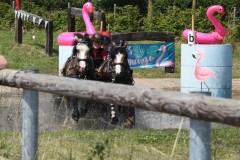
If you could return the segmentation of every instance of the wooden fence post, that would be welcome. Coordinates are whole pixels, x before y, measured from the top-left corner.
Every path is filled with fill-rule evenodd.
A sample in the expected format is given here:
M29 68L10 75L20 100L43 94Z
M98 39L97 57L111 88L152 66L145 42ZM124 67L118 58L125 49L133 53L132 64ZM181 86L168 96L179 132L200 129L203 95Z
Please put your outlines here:
M75 32L75 15L72 15L71 12L71 5L69 1L68 6L68 32Z
M16 27L15 25L16 29L15 36L15 42L19 44L22 44L22 23L23 23L21 18L19 17L20 18L16 17L15 22Z
M23 101L22 105L23 109L22 114L22 160L30 160L37 159L38 141L38 106L39 102L38 95L38 91L24 89L23 92ZM37 73L40 71L36 70L27 70L24 72L31 73Z
M99 26L98 30L105 31L106 31L106 23L105 14L98 12L97 18L98 22L98 26Z
M46 44L45 48L46 50L46 54L47 52L49 56L53 56L53 22L51 21L49 21L46 28Z

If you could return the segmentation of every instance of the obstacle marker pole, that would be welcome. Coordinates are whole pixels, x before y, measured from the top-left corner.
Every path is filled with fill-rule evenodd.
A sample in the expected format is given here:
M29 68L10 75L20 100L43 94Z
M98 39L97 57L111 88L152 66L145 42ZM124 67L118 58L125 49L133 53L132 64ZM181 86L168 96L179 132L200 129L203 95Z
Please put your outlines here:
M190 45L195 44L195 40L194 25L194 18L195 10L196 0L193 0L192 5L192 31L190 32L188 32L188 44Z

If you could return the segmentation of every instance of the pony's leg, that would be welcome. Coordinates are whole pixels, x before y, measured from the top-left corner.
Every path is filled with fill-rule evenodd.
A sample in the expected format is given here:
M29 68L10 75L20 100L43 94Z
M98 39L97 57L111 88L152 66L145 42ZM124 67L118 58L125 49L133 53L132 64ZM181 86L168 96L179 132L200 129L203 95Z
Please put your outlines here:
M70 110L69 97L64 96L63 98L64 102L65 109L66 111L66 115L63 125L63 127L66 127L70 119Z
M70 106L73 106L72 119L77 122L78 122L79 118L80 118L80 114L78 108L78 98L72 97L71 96Z
M111 122L112 124L116 124L118 122L118 118L116 108L113 104L110 104L111 108Z
M88 107L87 100L79 99L78 97L77 104L78 109L79 113L79 117L82 118L80 117L85 117L88 111Z

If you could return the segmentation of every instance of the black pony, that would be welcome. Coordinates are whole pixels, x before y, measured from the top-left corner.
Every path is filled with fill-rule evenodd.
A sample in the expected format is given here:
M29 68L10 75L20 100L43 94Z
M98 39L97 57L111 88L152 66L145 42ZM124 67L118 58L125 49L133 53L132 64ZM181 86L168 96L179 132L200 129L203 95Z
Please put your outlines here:
M91 53L92 48L88 33L84 35L78 34L75 35L76 39L73 45L74 45L73 49L72 54L67 60L61 72L63 76L75 78L84 79L94 79L95 74L93 61L90 53Z
M95 76L95 73L93 60L91 56L91 52L92 48L90 38L89 40L89 35L85 34L86 35L76 34L75 36L76 40L74 42L74 46L72 51L72 55L68 58L61 72L63 77L67 77L81 79L89 79L93 80ZM80 117L83 117L86 113L86 109L84 109L84 107L86 105L86 101L74 97L63 96L65 106L66 110L66 117L64 122L64 126L68 123L71 111L73 108L72 116L73 120L78 121Z
M128 63L127 44L129 43L123 39L118 39L114 41L113 40L112 46L109 46L107 59L103 62L97 70L97 77L102 81L114 83L119 83L129 85L133 85L134 83L133 76L133 72L130 68L129 64ZM118 106L114 104L111 104L111 122L115 124L120 120L121 124L129 127L133 127L134 121L134 109L132 108L127 108L122 106Z

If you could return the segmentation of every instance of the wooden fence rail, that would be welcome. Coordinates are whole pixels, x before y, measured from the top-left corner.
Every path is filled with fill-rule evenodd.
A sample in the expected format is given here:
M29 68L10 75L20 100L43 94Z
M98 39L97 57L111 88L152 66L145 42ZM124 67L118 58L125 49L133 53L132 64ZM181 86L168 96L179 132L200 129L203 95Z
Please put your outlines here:
M31 90L77 97L85 99L91 99L99 102L108 103L112 103L129 107L134 107L153 111L162 112L203 120L223 123L236 126L240 126L240 101L221 98L217 98L193 94L181 93L174 91L160 90L143 87L133 86L118 84L107 83L96 81L89 81L50 75L27 73L23 71L5 69L0 71L0 85L3 85Z

